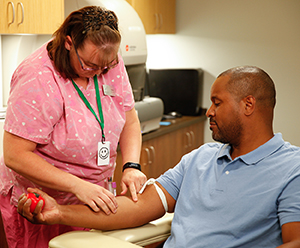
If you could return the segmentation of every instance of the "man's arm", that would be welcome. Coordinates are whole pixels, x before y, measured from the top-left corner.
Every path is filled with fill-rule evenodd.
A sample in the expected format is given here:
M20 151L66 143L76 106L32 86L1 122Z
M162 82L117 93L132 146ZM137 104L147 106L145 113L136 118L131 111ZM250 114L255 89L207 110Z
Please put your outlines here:
M53 198L49 197L46 193L36 189L31 189L28 191L39 193L45 200L45 206L42 212L41 209L41 202L40 202L32 215L29 210L31 201L24 197L19 200L18 212L30 221L34 223L47 224L61 224L75 226L85 227L103 230L109 230L133 227L143 225L164 215L165 211L160 198L154 186L155 185L148 185L142 195L138 194L139 200L136 202L132 201L131 199L125 196L117 197L118 207L117 212L114 214L107 215L103 212L93 212L88 206L82 205L58 205ZM168 204L169 212L173 212L175 205L175 201L165 190L165 189L158 184L165 194Z
M300 246L300 222L290 222L292 223L287 223L283 225L282 226L282 235L283 243L285 244L278 246L281 248L299 248Z

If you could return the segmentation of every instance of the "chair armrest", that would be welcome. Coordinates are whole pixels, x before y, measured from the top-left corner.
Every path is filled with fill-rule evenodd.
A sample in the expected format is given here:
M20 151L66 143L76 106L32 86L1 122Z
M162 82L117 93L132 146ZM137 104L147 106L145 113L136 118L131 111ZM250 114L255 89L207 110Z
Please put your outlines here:
M173 214L167 213L164 216L156 220L142 226L138 227L118 230L110 231L105 231L91 230L91 232L101 232L102 234L132 243L140 246L144 246L161 241L165 240L170 236L171 232L171 225L173 218Z
M140 248L140 246L112 237L103 234L98 232L82 231L72 231L67 233L60 235L50 240L49 244L49 248L80 248L84 247L89 248L97 248L101 247L118 248L122 247L123 248Z
M144 246L161 241L163 241L170 236L171 227L171 223L173 218L173 214L166 213L164 216L156 220L142 226L134 228L123 229L111 231L102 231L93 229L90 231L72 231L58 236L49 241L49 248L80 248L84 247L93 248L99 248L100 243L102 247L119 248L134 248Z

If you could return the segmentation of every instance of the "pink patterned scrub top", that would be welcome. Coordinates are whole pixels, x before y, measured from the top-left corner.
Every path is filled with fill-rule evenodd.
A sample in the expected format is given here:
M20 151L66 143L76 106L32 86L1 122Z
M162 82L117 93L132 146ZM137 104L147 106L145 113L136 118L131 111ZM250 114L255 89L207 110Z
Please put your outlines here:
M106 141L110 141L110 165L97 166L97 155L98 143L102 137L101 128L95 117L87 107L74 87L71 80L63 78L55 69L48 55L45 44L22 62L13 75L4 128L8 132L37 143L37 147L34 152L56 167L79 177L92 183L107 187L107 178L112 176L114 171L119 138L125 123L125 112L131 110L134 106L132 91L122 58L119 56L119 65L105 74L98 76L99 88L104 119L104 129ZM38 187L52 196L61 204L74 204L80 202L73 194L50 189L36 185L5 166L2 157L0 168L0 194L7 195L12 188L11 202L17 206L18 197L26 191L27 187ZM94 80L90 78L87 88L79 87L91 105L97 115L99 115L95 93ZM109 85L115 89L115 97L103 94L103 85Z

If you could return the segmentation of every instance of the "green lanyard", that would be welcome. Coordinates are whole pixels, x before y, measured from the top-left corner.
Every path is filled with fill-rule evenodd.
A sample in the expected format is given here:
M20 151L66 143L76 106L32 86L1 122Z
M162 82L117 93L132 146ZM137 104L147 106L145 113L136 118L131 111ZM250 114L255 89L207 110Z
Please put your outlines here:
M99 121L98 117L88 101L82 92L72 78L72 82L80 97L88 108L93 114L99 123L101 128L102 134L102 143L106 142L105 141L104 126L104 120L100 96L98 82L96 74L94 77L94 82L96 94L96 97L100 119Z

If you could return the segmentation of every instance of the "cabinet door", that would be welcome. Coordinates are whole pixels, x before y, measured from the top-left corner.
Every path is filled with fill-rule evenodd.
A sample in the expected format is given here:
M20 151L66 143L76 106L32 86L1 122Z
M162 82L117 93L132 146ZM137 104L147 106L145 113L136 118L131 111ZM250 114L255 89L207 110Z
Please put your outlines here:
M170 159L170 164L169 168L176 166L180 161L184 153L184 149L183 149L185 142L187 142L185 138L187 138L182 134L184 133L183 129L179 129L179 130L172 132L169 137L170 139L170 148L169 146L170 151L169 155Z
M187 127L180 130L178 130L178 136L177 140L181 143L181 150L182 156L188 153L202 145L204 142L204 138L203 134L204 130L204 123L202 122L198 122L200 123L193 124Z
M131 4L135 10L138 14L142 21L146 32L148 34L152 34L156 33L159 24L158 21L159 21L158 16L156 12L156 0L131 0Z
M192 150L193 150L204 144L204 122L201 122L194 124L189 127L191 135L194 135L194 139L192 139Z
M191 125L187 127L169 133L145 142L143 142L141 156L141 164L143 167L146 175L150 178L150 177L157 178L162 174L169 169L173 167L181 160L182 156L195 149L202 145L204 141L203 138L204 122L200 122Z
M37 3L33 6L30 7L35 11L32 14L32 20L30 20L31 23L31 21L35 23L35 29L32 33L41 34L51 34L58 29L64 20L64 0L46 0L48 1L42 0L30 0L28 1L35 2Z
M1 11L0 19L0 33L17 33L20 31L18 30L23 30L23 23L24 17L23 13L24 9L24 4L20 2L15 1L1 0L0 5L0 13Z
M52 34L59 26L63 22L64 16L64 0L53 0L49 1L37 0L22 0L16 1L0 0L1 7L0 10L1 15L0 16L0 33L4 34L5 33L9 34L20 33L43 34Z
M145 142L143 142L141 156L141 165L145 168L146 174L148 178L156 178L158 177L166 171L170 166L170 143L169 134L167 134Z
M160 176L162 174L169 169L174 167L181 159L183 155L182 146L182 140L180 135L177 134L181 133L181 128L180 130L174 131L152 140L152 144L154 144L156 153L155 156L155 160L153 164L149 169L149 173L152 173L152 177L156 178Z
M136 11L140 17L144 25L145 30L147 34L168 33L175 33L175 20L176 12L175 14L176 4L176 0L127 0L133 7Z
M176 1L174 0L156 0L156 14L158 19L158 25L156 29L156 33L167 34L174 34L176 31Z

